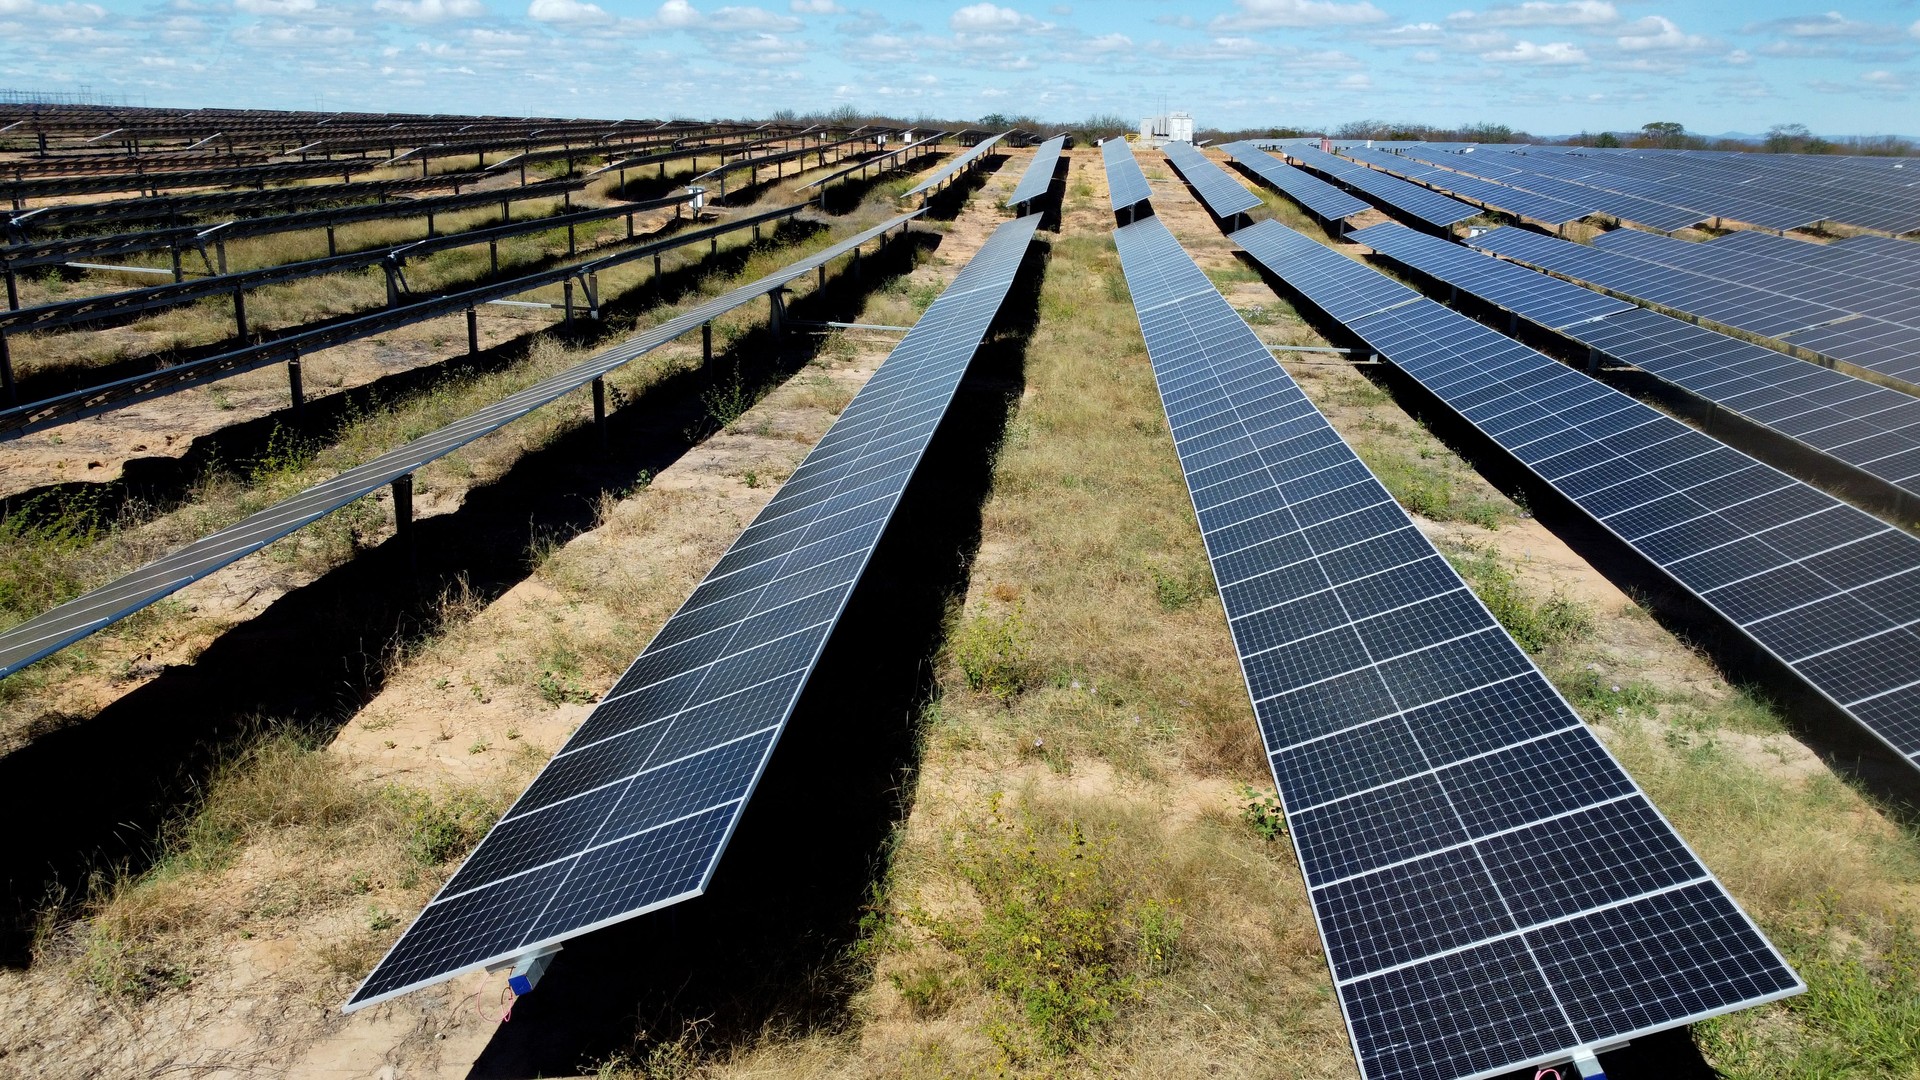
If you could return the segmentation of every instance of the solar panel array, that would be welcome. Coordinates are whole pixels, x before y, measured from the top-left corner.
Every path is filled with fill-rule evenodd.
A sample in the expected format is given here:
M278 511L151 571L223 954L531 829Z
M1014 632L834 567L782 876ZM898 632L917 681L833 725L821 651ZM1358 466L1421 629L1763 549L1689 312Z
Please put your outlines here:
M1413 146L1405 149L1406 156L1415 160L1453 170L1521 192L1554 198L1620 219L1667 231L1688 227L1706 221L1711 215L1629 194L1588 187L1555 177L1528 172L1476 156L1446 152L1430 147ZM1494 155L1523 165L1530 162L1507 155Z
M1150 199L1150 189L1128 142L1120 138L1111 138L1102 145L1103 165L1108 182L1111 207L1116 214L1129 210Z
M1047 140L1039 146L1015 187L1003 204L1009 207L1016 207L1040 197L1050 190L1054 176L1066 139L1066 135L1058 135Z
M1225 143L1221 148L1266 183L1292 198L1324 222L1339 221L1371 209L1372 205L1271 156L1250 142Z
M1879 370L1920 373L1920 282L1885 279L1889 276L1870 268L1824 262L1812 263L1794 253L1771 246L1762 249L1751 244L1730 249L1715 243L1695 243L1622 228L1602 234L1593 241L1595 247L1660 266L1688 271L1721 282L1728 282L1826 305L1836 311L1859 316L1791 335L1785 340L1818 353ZM1791 247L1809 248L1813 245L1768 237Z
M1350 147L1340 149L1341 155L1382 169L1396 175L1503 212L1540 221L1555 227L1579 220L1594 212L1595 208L1589 201L1573 202L1507 187L1474 177L1429 166L1384 151Z
M1123 265L1361 1069L1370 1080L1483 1076L1569 1058L1571 1053L1800 991L1801 982L1598 741L1282 369L1156 218L1115 232Z
M1920 386L1920 316L1900 316L1901 324L1736 280L1653 263L1613 251L1568 242L1513 228L1498 228L1470 241L1475 247L1628 296L1783 342Z
M910 197L928 190L969 166L984 155L1012 131L997 134L983 140L959 155L928 178L904 193L902 197Z
M702 892L813 668L981 342L1010 290L1040 219L1032 215L1004 223L918 321L775 495L353 995L349 1010L535 950Z
M888 169L901 167L911 159L932 151L931 146L946 136L948 132L934 132L926 137L904 144L890 151L866 158L800 186L798 190L806 190L837 181L856 173L864 176L867 170L877 165Z
M562 372L543 380L449 426L415 440L192 543L109 584L90 591L0 633L0 678L9 674L140 609L397 479L669 342L717 316L822 265L920 214L918 210L895 218L690 310Z
M1656 376L1910 493L1920 495L1920 403L1910 395L1783 355L1777 351L1660 314L1397 225L1384 224L1354 233L1351 238L1402 264Z
M1167 143L1164 150L1173 166L1194 189L1211 214L1219 220L1230 220L1241 214L1260 208L1263 204L1258 197L1189 143L1175 141Z
M1479 209L1430 190L1309 146L1289 143L1284 149L1285 153L1305 166L1332 177L1341 184L1364 191L1392 209L1442 230L1479 215Z
M1576 147L1416 144L1402 148L1410 157L1552 196L1570 190L1570 200L1592 199L1604 213L1666 232L1718 217L1771 229L1791 229L1823 221L1835 221L1896 234L1920 231L1920 191L1897 161L1856 156L1769 154L1650 150L1605 150Z
M1264 222L1233 237L1263 265L1341 322L1555 489L1700 599L1915 767L1920 769L1920 540L1718 442L1682 423L1393 282L1403 301L1350 315L1348 277L1355 262L1275 223Z

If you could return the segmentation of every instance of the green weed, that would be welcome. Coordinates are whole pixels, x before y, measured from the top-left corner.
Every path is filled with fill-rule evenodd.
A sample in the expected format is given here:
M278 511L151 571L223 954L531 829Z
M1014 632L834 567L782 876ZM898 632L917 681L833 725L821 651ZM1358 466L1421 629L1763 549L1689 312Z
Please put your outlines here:
M1475 549L1449 556L1455 567L1495 617L1515 640L1530 652L1538 653L1573 641L1591 632L1595 623L1589 606L1556 590L1540 598L1503 563L1493 549Z
M978 615L966 619L956 636L954 647L955 656L970 688L1009 701L1026 686L1028 650L1027 629L1021 609L1017 605L1002 616Z

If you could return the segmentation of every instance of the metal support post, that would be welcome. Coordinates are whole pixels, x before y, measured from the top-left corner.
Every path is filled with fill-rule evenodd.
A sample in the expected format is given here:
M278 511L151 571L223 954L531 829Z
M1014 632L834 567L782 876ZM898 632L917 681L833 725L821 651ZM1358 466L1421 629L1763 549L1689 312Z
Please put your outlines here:
M302 366L300 356L296 353L288 362L287 368L290 392L291 408L296 420L300 419L304 412L305 397L303 389Z
M498 244L496 240L489 240L490 266L490 272L497 275L499 271Z
M564 311L564 325L571 327L573 320L574 298L574 282L570 279L563 283Z
M606 418L606 397L603 377L596 377L591 383L595 425L599 436L600 446L604 452L609 446L609 436Z
M771 331L776 337L782 334L784 318L784 302L783 298L784 288L776 287L767 293L770 305L769 318L769 326Z
M625 216L626 228L626 238L631 239L634 235L634 221L633 214L630 210Z
M233 304L236 327L236 336L241 339L245 339L248 335L248 329L245 302L245 294L244 289L237 287L233 291Z
M1597 373L1600 368L1602 360L1602 353L1597 349L1593 348L1589 348L1586 368L1586 372L1590 375Z
M817 267L817 287L821 289L825 289L827 272L825 264L824 263Z
M465 313L469 351L469 355L477 355L479 348L477 322L477 309L473 307L468 307Z
M329 225L326 230L327 234L328 252L329 257L337 254L335 226Z
M430 212L426 215L427 225L426 239L431 239L435 237L435 217L434 213Z
M17 390L11 362L10 351L6 334L0 332L0 394L4 394L5 401L9 406L17 404Z
M9 265L4 272L9 310L18 310L20 306L16 271Z
M600 320L600 306L598 302L598 292L597 271L589 271L585 278L584 285L589 313L589 318L596 322Z
M412 473L397 476L392 482L395 526L397 535L403 538L410 538L413 524L413 480Z
M717 256L717 236L710 239L710 256Z
M184 280L184 276L180 251L178 244L172 246L171 256L173 280L177 283Z
M389 261L383 264L386 275L387 294L389 307L399 306L400 301L399 272L396 263Z
M701 329L703 365L710 366L712 362L712 325L710 321L703 323Z
M217 273L223 275L228 272L226 250L223 238L216 238L215 242L217 261Z
M568 255L572 255L576 254L576 236L574 224L570 223L567 228L568 240Z

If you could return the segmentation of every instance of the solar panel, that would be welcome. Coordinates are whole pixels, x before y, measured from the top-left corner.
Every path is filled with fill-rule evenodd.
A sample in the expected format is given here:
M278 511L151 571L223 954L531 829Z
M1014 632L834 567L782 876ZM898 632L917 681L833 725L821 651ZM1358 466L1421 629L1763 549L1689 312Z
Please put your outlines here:
M1317 260L1295 271L1312 276L1314 301L1336 319L1345 322L1421 299L1420 293L1370 269L1357 261L1344 258ZM1233 239L1259 262L1280 275L1280 265L1287 264L1293 230L1281 227L1273 229L1249 228L1233 233ZM1288 278L1289 284L1299 285Z
M395 480L679 337L713 318L846 253L921 214L918 210L899 216L684 313L446 427L415 440L192 543L128 575L0 632L0 678L5 676L144 607Z
M1336 222L1373 208L1370 204L1273 157L1250 142L1236 142L1223 145L1222 149L1266 183L1287 195L1325 222Z
M1777 257L1773 250L1732 249L1711 243L1690 242L1629 229L1619 229L1600 234L1591 243L1597 248L1649 262L1818 303L1913 329L1920 329L1920 288L1916 284L1884 281L1835 266L1813 266L1801 259ZM1915 334L1915 344L1920 347L1920 334Z
M1682 423L1434 302L1425 299L1346 321L1350 329L1611 532L1700 599L1916 768L1920 768L1920 540L1720 443ZM1248 229L1273 233L1261 261L1316 303L1326 262L1351 261L1270 221Z
M786 482L354 994L346 1009L357 1009L463 972L517 957L702 892L813 668L978 347L1012 286L1040 218L1030 215L1003 223L888 357Z
M1520 262L1737 329L1785 341L1809 351L1920 384L1920 329L1857 314L1832 305L1750 285L1730 277L1716 277L1511 228L1498 228L1468 241L1474 246Z
M1211 214L1217 219L1229 221L1241 214L1260 208L1263 204L1259 198L1208 158L1190 143L1170 142L1164 148L1166 155L1185 181L1193 187Z
M1150 189L1129 144L1124 139L1114 138L1106 141L1102 146L1103 163L1109 186L1111 207L1116 214L1129 210L1150 199Z
M1713 281L1688 272L1651 266L1639 260L1515 228L1496 228L1469 241L1474 247L1652 302L1765 336L1776 336L1846 318L1847 313L1833 308L1731 283Z
M1481 1076L1568 1059L1573 1053L1804 990L1799 979L1285 372L1156 218L1115 232L1152 364L1363 1076L1371 1080Z
M1920 402L1909 395L1648 310L1403 227L1387 224L1356 232L1350 238L1387 257L1588 346L1602 354L1634 366L1899 488L1920 495Z
M1426 166L1400 155L1349 147L1341 150L1343 155L1374 165L1389 172L1460 197L1474 200L1494 209L1543 222L1556 227L1585 217L1595 210L1588 202L1576 203L1523 191L1457 172Z
M1428 189L1310 147L1287 146L1285 153L1309 167L1325 173L1342 184L1368 193L1390 208L1437 228L1446 228L1479 215L1481 210Z
M1065 144L1066 135L1059 135L1047 140L1039 146L1012 193L1004 202L1007 207L1016 207L1044 195L1051 187L1059 159Z
M971 165L1011 132L1003 132L983 140L959 155L928 178L904 193L903 198L912 196L926 191Z

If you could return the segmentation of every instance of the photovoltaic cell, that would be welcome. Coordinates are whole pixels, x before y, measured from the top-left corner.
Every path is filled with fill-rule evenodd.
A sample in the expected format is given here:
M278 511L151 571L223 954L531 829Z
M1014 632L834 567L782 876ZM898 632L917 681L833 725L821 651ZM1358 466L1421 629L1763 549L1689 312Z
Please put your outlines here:
M1568 1058L1574 1052L1801 991L1801 982L1298 388L1156 217L1115 231L1120 257L1285 811L1362 1074L1370 1079L1486 1076ZM1634 972L1629 1004L1614 1000L1593 970ZM1338 281L1342 275L1325 268L1315 281Z
M1345 322L1355 333L1615 535L1651 560L1915 767L1920 769L1920 600L1920 541L1433 301L1424 299ZM1276 223L1266 222L1235 235L1236 241L1260 231L1260 262L1317 303L1319 284L1333 272L1321 265L1349 260ZM1329 291L1329 302L1343 303L1344 291Z
M1372 208L1370 204L1275 158L1250 142L1236 142L1223 145L1222 149L1266 183L1287 195L1325 222L1339 221Z
M1391 223L1355 232L1350 238L1404 265L1562 334L1620 362L1633 365L1892 485L1920 495L1920 402L1898 391L1791 358L1773 350L1629 304L1520 266Z
M722 559L353 995L349 1011L528 952L700 893L705 887L809 674L970 363L1010 289L1040 219L1033 215L1004 223L920 319Z
M1005 201L1006 206L1015 207L1039 197L1050 189L1061 153L1067 136L1061 134L1046 141L1039 146L1014 190Z
M1109 185L1111 206L1116 215L1150 199L1150 189L1128 142L1122 138L1110 138L1102 146L1103 165Z
M1222 220L1230 220L1237 215L1259 208L1262 204L1259 198L1208 158L1190 143L1176 141L1167 143L1164 149L1173 166L1194 189L1214 216Z
M433 433L428 434L179 549L119 579L0 632L0 678L11 673L138 610L445 455L679 337L707 321L844 254L921 214L915 209L682 314Z

